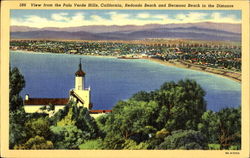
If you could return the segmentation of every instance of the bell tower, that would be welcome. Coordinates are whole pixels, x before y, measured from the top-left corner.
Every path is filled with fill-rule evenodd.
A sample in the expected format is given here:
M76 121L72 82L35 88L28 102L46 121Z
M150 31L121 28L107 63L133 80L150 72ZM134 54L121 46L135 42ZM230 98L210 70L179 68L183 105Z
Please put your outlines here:
M81 58L80 60L79 67L77 72L75 74L75 90L84 90L85 86L84 88L85 78L85 73L82 69Z
M85 87L85 74L86 74L82 69L81 59L80 58L79 66L78 70L75 73L75 85L74 89L71 89L70 92L70 99L74 101L77 105L78 106L82 106L88 108L86 109L90 109L91 107L91 89Z

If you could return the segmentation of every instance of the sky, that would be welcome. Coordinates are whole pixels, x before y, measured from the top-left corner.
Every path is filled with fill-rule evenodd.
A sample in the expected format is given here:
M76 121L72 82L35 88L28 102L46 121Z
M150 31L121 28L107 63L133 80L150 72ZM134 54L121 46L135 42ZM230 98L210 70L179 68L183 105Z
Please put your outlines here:
M25 26L41 28L46 27L73 27L77 26L100 25L134 25L157 24L184 23L210 22L231 23L241 23L241 11L237 10L11 10L11 25L21 26Z

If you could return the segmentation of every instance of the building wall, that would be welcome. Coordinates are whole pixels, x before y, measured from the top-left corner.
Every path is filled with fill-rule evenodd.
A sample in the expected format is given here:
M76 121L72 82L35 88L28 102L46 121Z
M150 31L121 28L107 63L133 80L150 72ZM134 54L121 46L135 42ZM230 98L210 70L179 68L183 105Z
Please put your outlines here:
M82 99L84 102L83 106L81 103L78 103L78 106L82 106L87 108L88 109L89 109L89 105L91 101L90 98L90 90L74 90L75 93L81 98L82 98ZM74 101L76 101L75 98Z
M80 77L76 76L75 79L75 88L76 90L80 90L84 89L84 81L83 77Z
M45 106L43 105L26 105L25 104L24 109L26 113L36 113L34 112L42 113L43 111L39 109ZM53 113L55 113L59 111L59 110L64 108L66 106L64 105L55 105L55 109Z
M36 113L34 112L42 113L46 113L50 115L48 116L52 116L61 109L62 109L66 106L64 105L56 105L55 108L54 112L52 111L50 111L46 112L39 109L45 106L43 105L26 105L25 107L24 105L25 112L28 113ZM107 114L105 113L98 113L94 114L90 114L90 116L96 119L97 118L100 116Z
M42 105L24 105L24 109L26 113L33 113L38 112L40 108L45 107Z
M66 106L64 105L56 105L55 108L55 113L59 111L59 110L64 108Z
M105 113L99 113L95 114L91 114L89 115L95 119L99 117L100 116L105 115Z

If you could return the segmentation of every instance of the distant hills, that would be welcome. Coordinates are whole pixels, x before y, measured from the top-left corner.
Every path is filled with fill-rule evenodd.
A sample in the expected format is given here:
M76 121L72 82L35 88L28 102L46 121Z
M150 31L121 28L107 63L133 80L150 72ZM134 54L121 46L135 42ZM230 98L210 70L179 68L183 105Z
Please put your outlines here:
M141 26L135 25L126 25L122 26L114 25L109 26L103 25L84 26L74 27L66 27L62 28L54 27L38 28L22 26L11 26L11 39L41 39L80 40L136 40L154 38L170 38L202 40L209 40L232 41L241 41L241 24L218 23L206 22L201 23L196 23L174 24L167 24L163 25L159 24L150 24Z

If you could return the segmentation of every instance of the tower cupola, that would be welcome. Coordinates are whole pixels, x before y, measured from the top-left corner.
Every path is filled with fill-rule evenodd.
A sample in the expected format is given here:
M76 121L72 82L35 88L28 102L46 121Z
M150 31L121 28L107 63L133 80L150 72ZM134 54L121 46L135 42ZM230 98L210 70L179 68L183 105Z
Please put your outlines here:
M86 76L85 75L85 73L82 69L81 59L80 58L79 69L78 70L75 74L75 76L82 77Z
M84 90L85 75L85 73L82 69L81 59L80 58L79 68L77 72L76 70L75 77L75 90Z

